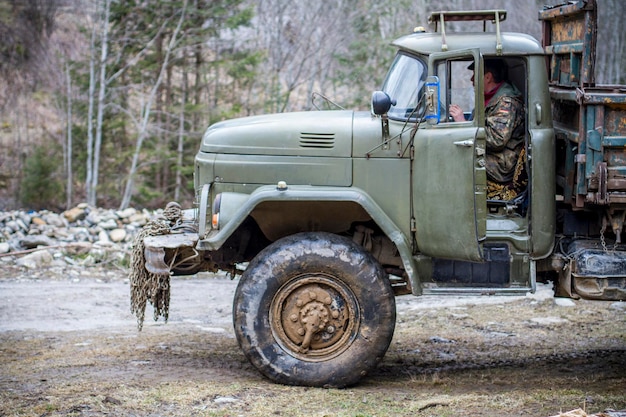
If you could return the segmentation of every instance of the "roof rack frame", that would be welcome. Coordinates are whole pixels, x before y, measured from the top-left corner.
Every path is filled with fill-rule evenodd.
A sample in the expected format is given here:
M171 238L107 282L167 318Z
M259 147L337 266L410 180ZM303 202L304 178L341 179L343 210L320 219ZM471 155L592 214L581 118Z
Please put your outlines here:
M483 21L483 32L486 32L486 22L491 21L496 27L496 51L497 55L502 55L502 43L500 27L500 22L506 20L507 13L506 10L498 9L500 10L486 10L464 11L441 11L431 12L428 22L435 25L435 32L437 32L440 24L442 37L442 51L447 51L448 47L446 39L445 26L446 21Z

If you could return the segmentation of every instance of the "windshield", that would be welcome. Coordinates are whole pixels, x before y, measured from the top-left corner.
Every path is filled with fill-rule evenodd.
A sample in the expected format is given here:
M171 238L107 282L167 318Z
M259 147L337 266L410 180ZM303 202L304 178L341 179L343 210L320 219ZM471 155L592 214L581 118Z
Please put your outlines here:
M424 63L413 57L403 54L398 54L395 59L384 82L382 90L389 95L391 99L397 102L388 112L388 116L393 119L399 119L404 120L410 117L413 119L419 116L418 112L413 112L418 103L419 94L424 84L426 76L426 67Z

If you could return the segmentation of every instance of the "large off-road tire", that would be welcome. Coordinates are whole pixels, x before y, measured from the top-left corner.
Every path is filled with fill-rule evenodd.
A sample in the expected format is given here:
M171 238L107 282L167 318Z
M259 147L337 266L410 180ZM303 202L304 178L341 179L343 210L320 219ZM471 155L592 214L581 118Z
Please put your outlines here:
M302 233L278 240L258 254L245 271L236 291L233 310L235 332L240 346L251 363L268 378L282 384L324 387L342 387L354 384L376 366L384 355L391 341L395 325L395 298L386 274L377 261L365 250L348 239L328 233Z

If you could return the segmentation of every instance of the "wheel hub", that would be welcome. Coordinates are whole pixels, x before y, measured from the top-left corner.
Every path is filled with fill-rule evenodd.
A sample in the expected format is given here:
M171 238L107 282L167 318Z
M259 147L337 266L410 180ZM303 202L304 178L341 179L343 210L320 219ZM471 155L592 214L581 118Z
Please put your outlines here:
M356 299L350 290L338 280L323 276L315 276L299 277L283 286L273 301L271 310L273 331L280 344L295 356L304 355L309 360L315 359L324 360L339 354L349 346L357 330L358 312Z

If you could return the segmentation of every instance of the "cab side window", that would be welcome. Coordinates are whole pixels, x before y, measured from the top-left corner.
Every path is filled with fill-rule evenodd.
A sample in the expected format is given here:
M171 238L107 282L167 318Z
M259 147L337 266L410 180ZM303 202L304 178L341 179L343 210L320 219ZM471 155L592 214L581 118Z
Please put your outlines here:
M474 61L460 60L443 60L438 63L436 68L441 87L441 122L453 122L454 120L450 111L450 106L453 105L459 106L464 116L465 120L471 120L475 105L473 81L472 82L473 70L468 68Z

